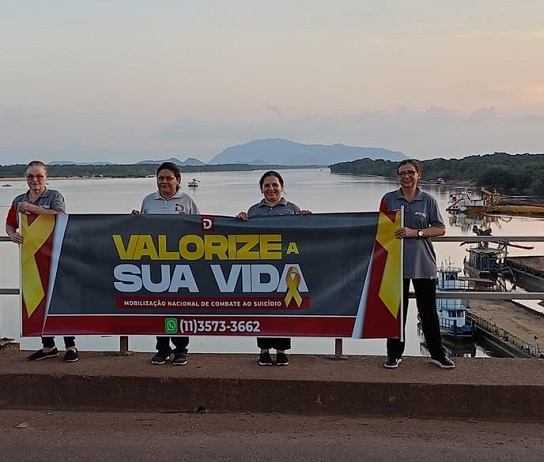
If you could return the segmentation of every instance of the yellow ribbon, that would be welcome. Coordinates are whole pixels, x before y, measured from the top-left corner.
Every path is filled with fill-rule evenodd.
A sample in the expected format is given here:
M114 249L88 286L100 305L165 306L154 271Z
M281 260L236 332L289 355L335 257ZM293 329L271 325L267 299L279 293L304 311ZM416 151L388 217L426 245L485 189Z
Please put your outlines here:
M286 282L288 289L286 294L285 301L286 307L288 307L291 300L294 299L299 308L301 305L303 300L298 290L298 288L301 279L300 275L295 267L289 267L286 276Z
M25 304L28 317L32 315L45 296L45 292L41 281L40 274L35 256L53 232L55 224L55 215L39 215L29 224L28 214L21 214L21 229L23 238L22 249L22 293Z

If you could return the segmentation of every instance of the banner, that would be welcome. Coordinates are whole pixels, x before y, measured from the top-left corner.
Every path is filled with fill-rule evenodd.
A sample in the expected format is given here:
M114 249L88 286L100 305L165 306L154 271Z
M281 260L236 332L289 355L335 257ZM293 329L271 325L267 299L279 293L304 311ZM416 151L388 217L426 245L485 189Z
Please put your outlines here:
M21 215L22 243L22 296L23 336L78 335L218 335L344 337L367 338L401 337L401 241L392 236L400 224L400 213L376 213L317 214L302 216L255 217L247 221L221 216L187 215Z

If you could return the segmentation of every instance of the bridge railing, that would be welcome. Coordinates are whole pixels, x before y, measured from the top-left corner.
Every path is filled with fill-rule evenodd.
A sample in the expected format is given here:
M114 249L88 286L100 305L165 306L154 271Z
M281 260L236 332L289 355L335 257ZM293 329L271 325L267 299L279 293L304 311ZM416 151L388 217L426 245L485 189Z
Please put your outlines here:
M476 299L499 300L544 300L544 292L529 292L479 291L448 291L446 292L437 291L437 298L452 299ZM473 243L485 242L496 243L503 243L507 245L512 241L519 242L544 242L544 236L443 236L434 239L434 242L438 244L448 242ZM506 339L515 345L529 352L535 356L539 355L539 348L538 343L532 344L526 342L508 333L505 333L504 330L480 318L477 320L479 325L483 325L491 333L501 338ZM342 339L335 339L334 357L338 358L342 357ZM0 295L19 295L20 291L19 288L4 288L0 287ZM120 336L120 352L125 353L129 350L128 336ZM8 236L0 236L0 242L11 242ZM412 292L409 297L414 298L414 294ZM1 325L0 328L0 338L2 338L1 333Z

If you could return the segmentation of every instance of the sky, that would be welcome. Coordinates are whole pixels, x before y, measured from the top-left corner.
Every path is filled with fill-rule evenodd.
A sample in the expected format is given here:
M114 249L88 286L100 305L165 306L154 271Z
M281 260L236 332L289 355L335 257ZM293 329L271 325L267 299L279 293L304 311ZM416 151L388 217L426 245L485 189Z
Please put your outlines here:
M396 150L418 159L462 157L496 152L544 154L544 0L273 0L0 0L0 164L25 163L34 159L132 163L147 159L195 157L205 162L226 148L256 139L283 138L306 144L340 144Z

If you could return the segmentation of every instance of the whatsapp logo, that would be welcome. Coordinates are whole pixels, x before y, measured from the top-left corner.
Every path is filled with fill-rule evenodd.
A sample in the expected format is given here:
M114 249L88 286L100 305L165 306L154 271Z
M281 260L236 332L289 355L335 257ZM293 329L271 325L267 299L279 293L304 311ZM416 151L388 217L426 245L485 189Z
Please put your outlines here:
M176 318L165 318L165 322L164 327L165 333L170 334L176 334L178 331L178 322Z

